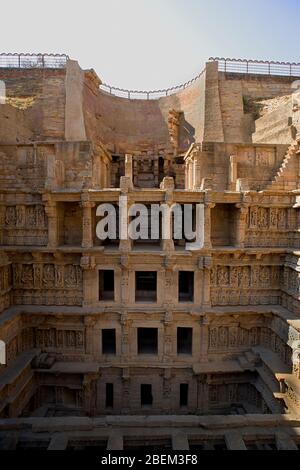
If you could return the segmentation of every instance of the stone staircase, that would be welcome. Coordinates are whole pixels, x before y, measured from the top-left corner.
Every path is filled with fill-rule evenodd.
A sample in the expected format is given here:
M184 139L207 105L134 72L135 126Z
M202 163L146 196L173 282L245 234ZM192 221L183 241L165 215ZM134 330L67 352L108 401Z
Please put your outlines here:
M277 171L273 179L270 184L266 188L266 190L290 190L297 189L298 183L298 175L299 171L298 164L298 158L300 154L300 146L298 142L294 142L289 148L283 160L281 165Z

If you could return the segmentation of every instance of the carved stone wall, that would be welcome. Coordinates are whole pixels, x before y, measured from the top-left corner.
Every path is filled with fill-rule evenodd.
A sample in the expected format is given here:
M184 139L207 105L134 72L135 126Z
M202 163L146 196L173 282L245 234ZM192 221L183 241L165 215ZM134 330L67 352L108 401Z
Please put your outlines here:
M48 239L48 222L43 205L18 205L16 206L6 206L2 207L2 211L3 215L0 230L3 230L3 245L19 245L40 246L47 245Z
M13 293L14 303L18 305L82 305L82 271L79 265L68 264L64 265L35 263L21 264L13 264Z
M214 266L211 271L211 297L212 305L265 305L269 304L274 305L280 303L280 267L257 264L246 266L226 266L222 265Z
M249 247L260 246L269 247L273 246L284 247L288 247L292 245L294 240L293 235L293 231L297 229L297 214L295 210L291 208L265 207L255 207L249 207L246 222L246 227L245 246Z

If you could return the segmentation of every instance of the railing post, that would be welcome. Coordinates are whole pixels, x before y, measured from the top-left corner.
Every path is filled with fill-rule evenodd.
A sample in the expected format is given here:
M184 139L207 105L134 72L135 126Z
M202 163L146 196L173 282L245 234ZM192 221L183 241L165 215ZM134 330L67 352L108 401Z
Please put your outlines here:
M22 55L18 54L18 66L20 69L21 65L21 56Z

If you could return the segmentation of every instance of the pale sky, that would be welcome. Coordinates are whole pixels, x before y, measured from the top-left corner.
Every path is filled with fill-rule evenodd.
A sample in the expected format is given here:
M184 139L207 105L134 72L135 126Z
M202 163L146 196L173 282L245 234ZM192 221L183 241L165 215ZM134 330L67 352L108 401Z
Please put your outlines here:
M190 79L203 69L205 61L211 56L254 58L293 61L300 62L299 37L300 13L300 0L103 0L68 1L64 0L21 0L1 1L0 5L0 36L1 52L55 52L66 53L78 61L82 68L94 68L99 76L104 82L121 87L135 89L147 89L164 88L178 84Z

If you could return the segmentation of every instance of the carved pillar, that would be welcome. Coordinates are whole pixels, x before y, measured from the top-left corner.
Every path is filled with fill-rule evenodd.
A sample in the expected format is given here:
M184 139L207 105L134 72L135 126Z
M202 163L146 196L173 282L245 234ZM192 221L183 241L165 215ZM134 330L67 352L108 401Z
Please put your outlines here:
M95 416L96 412L97 394L97 388L96 386L98 377L94 374L86 374L84 375L83 386L83 404L85 412L90 416Z
M246 231L246 222L248 210L248 206L247 205L237 204L236 206L239 210L237 218L236 231L236 243L237 247L239 247L243 248L245 243Z
M5 218L6 206L2 205L0 205L0 244L4 244L4 232L3 228L5 224Z
M165 270L164 275L165 273L165 282L163 295L164 299L164 304L166 308L171 307L177 302L176 296L175 285L176 285L174 275L174 266L172 266L172 260L170 260L166 259L165 264L166 269Z
M154 181L155 187L158 187L159 179L159 160L158 156L154 156L156 157L153 157L153 165Z
M209 249L213 248L212 247L211 236L211 211L215 206L215 204L211 203L205 203L204 212L204 248Z
M188 163L188 189L192 190L193 188L193 165L191 159Z
M102 156L99 160L99 174L100 172L99 178L101 190L105 188L105 164L103 160L103 158Z
M236 190L237 176L237 156L233 155L231 156L230 157L229 179L229 190L234 191Z
M202 414L206 415L209 410L209 398L208 393L207 376L204 374L200 374L198 375L197 376L197 412L198 414Z
M81 201L81 206L83 210L83 216L82 237L82 247L85 248L91 248L93 245L92 223L92 209L95 205L95 204L89 201Z
M45 211L47 215L48 219L48 248L56 248L58 244L58 220L57 207L57 203L53 201L48 201L45 207Z
M121 325L121 352L122 362L125 363L129 361L131 357L132 353L130 345L131 345L131 332L132 320L129 319L127 311L123 311L120 321Z
M168 215L165 219L165 224L167 224L166 229L166 231L169 226L169 237L167 238L162 238L161 243L163 252L164 251L174 251L175 247L174 249L173 230L173 224L172 220L171 211L170 209L172 204L168 204L169 212L170 216L168 219ZM164 233L164 229L162 226L162 233Z
M194 175L193 176L193 180L194 184L193 185L193 189L196 190L201 188L201 159L200 155L196 154L194 155L193 164L193 171Z
M206 362L207 360L208 351L209 347L209 326L210 322L206 316L205 316L200 319L200 361Z
M130 414L131 410L130 397L130 372L129 368L123 368L122 381L122 388L123 386L122 393L122 414Z
M126 154L125 157L125 177L129 178L131 181L132 183L133 179L133 159L132 155Z
M86 354L91 355L93 355L94 351L94 334L96 321L94 318L90 317L85 317L84 324L85 322L86 342Z
M45 187L49 190L53 190L54 189L56 185L56 181L55 168L56 159L54 154L48 154L46 157L46 163L47 167L46 168L47 174L45 183Z
M186 160L185 165L185 173L184 175L185 179L185 183L184 188L187 189L188 189L188 164Z
M163 402L161 406L166 414L171 414L172 410L174 407L174 399L172 404L172 375L170 367L169 369L165 369L162 378L163 376Z
M164 325L164 353L163 351L165 363L172 359L174 348L173 350L174 340L175 342L174 335L172 326L173 320L173 316L171 311L167 311L165 314Z
M124 191L122 191L122 197L120 197L119 216L120 216L119 223L119 236L120 240L119 245L119 250L126 253L132 250L132 241L129 236L129 229L130 219L129 212L130 206L135 203L128 197L128 191L127 193L124 187ZM123 180L123 178L120 179Z
M163 251L174 251L173 229L172 214L171 208L174 202L174 194L173 194L175 187L174 179L171 177L165 177L162 182L160 186L161 189L165 190L165 204L166 208L165 217L163 217L163 221L166 225L162 227L162 238L161 242ZM170 233L167 235L168 228Z
M210 290L211 279L212 259L211 257L205 257L203 261L203 268L204 266L203 275L203 307L210 307L211 305L211 295Z
M82 256L80 265L82 269L83 273L83 306L90 306L98 302L99 298L98 281L98 277L95 275L97 274L95 270L96 264L94 258L89 256Z

